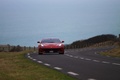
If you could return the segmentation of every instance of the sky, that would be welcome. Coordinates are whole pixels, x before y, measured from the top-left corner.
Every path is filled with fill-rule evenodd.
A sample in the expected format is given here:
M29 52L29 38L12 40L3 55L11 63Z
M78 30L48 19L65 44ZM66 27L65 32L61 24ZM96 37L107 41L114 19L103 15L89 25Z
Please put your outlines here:
M0 0L0 44L20 45L25 46L37 46L37 41L39 41L44 38L58 38L65 41L65 44L69 44L73 42L73 41L86 39L97 35L108 34L112 34L116 35L120 34L120 0Z

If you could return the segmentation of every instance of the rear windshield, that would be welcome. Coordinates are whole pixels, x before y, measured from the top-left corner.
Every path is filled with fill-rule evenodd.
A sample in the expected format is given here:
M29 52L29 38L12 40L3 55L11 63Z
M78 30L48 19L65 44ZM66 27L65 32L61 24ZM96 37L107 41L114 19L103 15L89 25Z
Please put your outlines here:
M58 39L45 39L40 42L42 43L60 43L62 42Z

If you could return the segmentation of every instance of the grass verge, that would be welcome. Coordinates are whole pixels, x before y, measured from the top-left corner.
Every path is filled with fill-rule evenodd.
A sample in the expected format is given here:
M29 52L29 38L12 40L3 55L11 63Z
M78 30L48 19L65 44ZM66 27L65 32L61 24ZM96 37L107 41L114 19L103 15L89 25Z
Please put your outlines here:
M67 75L61 73L55 70L51 69L48 68L42 65L35 63L32 61L28 59L27 59L24 57L25 53L28 53L26 52L0 52L0 80L75 80L75 79Z
M102 55L115 57L119 57L120 59L120 47L116 47L118 48L115 48L111 50L104 52L99 53Z

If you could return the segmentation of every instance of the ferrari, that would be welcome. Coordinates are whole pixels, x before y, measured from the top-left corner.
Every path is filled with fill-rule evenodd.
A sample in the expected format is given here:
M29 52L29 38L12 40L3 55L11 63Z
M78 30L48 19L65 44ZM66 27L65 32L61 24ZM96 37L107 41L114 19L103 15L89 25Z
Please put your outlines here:
M45 39L41 39L43 40L36 42L39 43L38 48L38 54L49 53L55 53L64 54L64 43L63 45L64 41L60 41L59 39L55 38L49 38Z

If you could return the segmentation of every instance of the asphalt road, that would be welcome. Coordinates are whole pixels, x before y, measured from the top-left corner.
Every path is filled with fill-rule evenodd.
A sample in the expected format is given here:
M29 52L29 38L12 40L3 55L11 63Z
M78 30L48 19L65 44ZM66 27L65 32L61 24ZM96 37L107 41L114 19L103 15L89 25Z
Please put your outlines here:
M28 52L27 57L30 59L36 62L44 65L57 70L69 75L75 77L79 80L120 80L120 58L114 58L107 56L108 57L100 55L99 56L98 52L105 51L110 49L114 47L105 47L103 48L88 48L82 49L66 50L64 55L62 55L55 53L48 53L41 55L36 54L38 53L29 53Z

